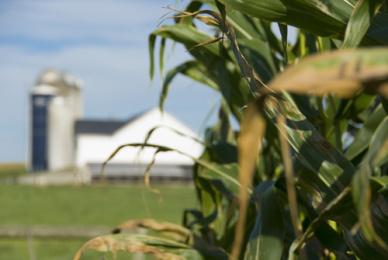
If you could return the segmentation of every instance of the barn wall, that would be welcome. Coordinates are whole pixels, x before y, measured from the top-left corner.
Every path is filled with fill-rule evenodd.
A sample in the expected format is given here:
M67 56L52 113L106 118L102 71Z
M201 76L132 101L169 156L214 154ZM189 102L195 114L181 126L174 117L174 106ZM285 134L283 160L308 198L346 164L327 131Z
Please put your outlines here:
M89 163L88 165L91 175L92 180L100 180L106 178L106 179L125 180L144 181L144 174L146 170L148 165L142 164L123 164L115 163L107 165L104 172L101 171L102 167L101 163ZM151 180L172 180L191 181L192 177L193 169L191 165L185 165L159 164L155 165L150 169L149 176Z
M121 128L112 135L99 135L81 134L77 136L77 165L82 166L92 162L102 162L107 159L110 154L119 146L126 143L143 143L148 131L154 127L160 125L165 125L178 130L189 135L196 136L191 130L166 113L163 116L156 108L147 113L130 124ZM161 128L156 130L149 141L150 143L172 147L188 154L196 158L201 154L203 147L199 144L190 139L181 136L165 128ZM112 161L112 163L127 164L147 164L152 160L155 149L145 148L141 153L139 149L133 148L124 148ZM156 156L156 164L185 165L193 165L192 160L184 156L174 152L161 153Z

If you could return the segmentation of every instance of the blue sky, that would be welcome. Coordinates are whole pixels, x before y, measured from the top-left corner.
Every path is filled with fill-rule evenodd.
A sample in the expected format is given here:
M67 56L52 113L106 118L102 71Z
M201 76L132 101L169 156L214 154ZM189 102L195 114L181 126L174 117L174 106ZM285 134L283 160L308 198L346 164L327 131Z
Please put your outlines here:
M61 69L81 78L84 82L83 93L85 118L115 118L124 119L137 112L156 106L160 90L161 82L158 77L151 83L148 76L148 53L147 38L149 33L156 28L161 17L169 11L163 7L174 4L177 9L183 6L188 1L162 0L158 1L144 0L110 0L0 0L0 95L3 99L0 103L0 145L0 162L23 161L27 160L28 134L28 93L41 70L50 67ZM188 125L196 132L203 131L204 120L209 112L218 102L219 96L211 90L180 77L172 85L170 95L166 105L166 110ZM167 50L167 68L188 58L188 54L179 45Z

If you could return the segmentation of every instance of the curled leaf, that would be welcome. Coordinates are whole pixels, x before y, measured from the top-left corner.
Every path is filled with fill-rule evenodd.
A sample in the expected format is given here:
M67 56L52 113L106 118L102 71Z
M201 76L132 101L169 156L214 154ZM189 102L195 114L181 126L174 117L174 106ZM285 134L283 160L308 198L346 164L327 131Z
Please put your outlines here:
M331 94L345 98L350 98L357 95L362 91L369 93L377 93L388 99L388 48L372 48L374 49L340 50L316 55L306 58L296 65L288 68L271 82L269 88L276 92L287 91L299 94L321 96Z
M202 259L202 257L194 250L185 244L180 243L167 239L144 235L114 234L116 235L107 235L94 238L85 243L76 253L73 260L80 260L82 256L86 251L91 250L101 252L110 252L115 253L119 251L131 253L137 253L152 254L157 259L183 260L190 256L193 259Z
M187 241L192 240L192 236L191 231L180 225L175 224L167 222L160 222L153 219L136 219L134 220L129 220L121 224L113 230L113 233L120 233L124 231L132 231L137 229L142 228L154 231L160 233L164 234L168 237L174 238L175 241L179 241L183 242Z

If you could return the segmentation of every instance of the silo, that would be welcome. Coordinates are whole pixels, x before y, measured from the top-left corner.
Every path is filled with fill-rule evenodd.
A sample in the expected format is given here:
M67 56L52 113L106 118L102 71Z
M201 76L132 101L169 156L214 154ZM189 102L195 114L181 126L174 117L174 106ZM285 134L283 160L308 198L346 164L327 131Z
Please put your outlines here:
M31 93L31 126L30 171L52 171L59 170L74 166L74 127L75 121L81 117L82 113L80 82L73 77L56 70L51 69L43 72L39 77Z
M50 100L48 122L48 170L59 170L67 168L73 166L74 162L74 153L73 151L74 147L73 142L74 130L74 118L72 114L71 108L68 103L67 97L60 96L56 96Z

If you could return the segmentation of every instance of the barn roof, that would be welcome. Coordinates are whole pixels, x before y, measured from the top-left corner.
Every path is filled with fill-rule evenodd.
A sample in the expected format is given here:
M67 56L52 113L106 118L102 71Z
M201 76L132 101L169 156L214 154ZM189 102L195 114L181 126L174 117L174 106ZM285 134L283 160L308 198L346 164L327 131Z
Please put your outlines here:
M115 120L109 119L105 120L93 119L89 119L77 120L75 126L75 134L92 134L111 135L116 131L125 125L127 125L131 123L144 114L146 112L142 112L135 115L126 120Z

